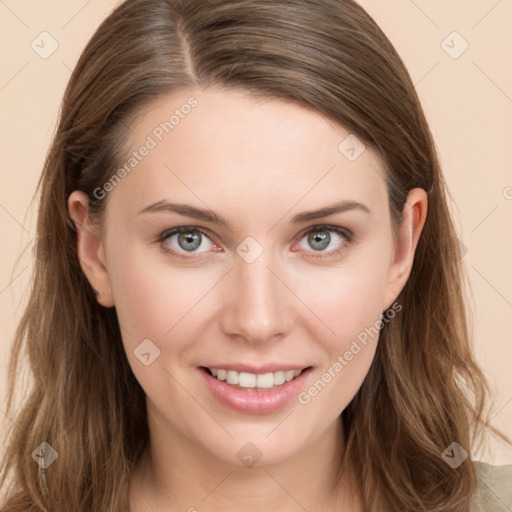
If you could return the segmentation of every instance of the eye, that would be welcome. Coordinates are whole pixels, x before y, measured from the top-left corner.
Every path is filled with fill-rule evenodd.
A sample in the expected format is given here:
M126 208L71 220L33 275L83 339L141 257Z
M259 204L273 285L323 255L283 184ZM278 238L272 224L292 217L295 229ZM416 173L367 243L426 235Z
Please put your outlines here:
M331 257L340 253L348 247L354 240L353 233L346 229L335 226L321 225L311 228L303 234L300 240L306 239L306 244L310 248L302 246L308 253L313 249L313 254L308 254L307 257L318 258L324 258Z
M163 250L170 253L174 256L184 259L189 259L195 254L206 252L215 247L204 230L194 227L189 227L185 226L172 229L163 233L159 237ZM196 250L203 246L204 250ZM204 241L208 241L205 248ZM186 253L192 254L187 257Z

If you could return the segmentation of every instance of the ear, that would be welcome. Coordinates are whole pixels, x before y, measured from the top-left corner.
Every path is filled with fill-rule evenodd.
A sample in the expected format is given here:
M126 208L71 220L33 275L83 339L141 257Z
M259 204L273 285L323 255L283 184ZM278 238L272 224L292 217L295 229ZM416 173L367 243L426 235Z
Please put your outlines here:
M74 222L77 233L77 252L80 264L83 271L97 295L98 302L105 307L112 307L114 304L110 281L106 266L104 248L100 235L98 227L91 222L89 215L89 201L87 195L81 191L73 191L68 200L68 210L70 215Z
M388 271L385 295L382 311L388 309L396 299L404 287L411 273L416 247L426 219L428 204L427 193L421 187L410 190L404 207L402 220L399 225L397 235L393 259Z

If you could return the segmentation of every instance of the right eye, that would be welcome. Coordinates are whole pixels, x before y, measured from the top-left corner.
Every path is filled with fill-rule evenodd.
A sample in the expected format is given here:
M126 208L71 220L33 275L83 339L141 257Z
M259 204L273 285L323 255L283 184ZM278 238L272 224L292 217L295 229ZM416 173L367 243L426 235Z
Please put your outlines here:
M206 232L196 227L184 226L167 230L160 235L159 239L163 250L178 258L185 259L193 259L195 254L200 254L209 250L216 246L211 242ZM205 250L196 251L203 245L205 240L209 241ZM187 253L192 255L187 257Z

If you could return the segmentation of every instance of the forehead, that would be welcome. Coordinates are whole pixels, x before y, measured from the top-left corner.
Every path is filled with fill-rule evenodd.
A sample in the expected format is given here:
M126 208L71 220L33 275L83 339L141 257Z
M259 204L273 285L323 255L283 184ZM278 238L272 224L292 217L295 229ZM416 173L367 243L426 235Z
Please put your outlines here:
M251 213L262 212L276 205L289 208L300 201L303 209L343 199L361 201L373 208L384 208L387 202L383 163L379 155L343 127L332 122L315 111L284 100L258 98L239 91L189 89L175 92L160 98L142 110L131 124L130 136L120 165L128 164L129 171L111 195L125 197L133 204L140 206L163 199L182 199L197 203L200 198L209 199L219 208L225 205L245 204L252 207Z

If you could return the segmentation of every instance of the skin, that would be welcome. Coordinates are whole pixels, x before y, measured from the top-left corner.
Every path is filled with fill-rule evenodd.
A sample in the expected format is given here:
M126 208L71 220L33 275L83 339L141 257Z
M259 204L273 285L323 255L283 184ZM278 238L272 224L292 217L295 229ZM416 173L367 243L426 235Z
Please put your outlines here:
M304 388L308 390L349 347L361 332L377 323L382 312L392 305L408 279L427 210L427 194L421 189L410 190L397 236L393 237L382 159L369 147L354 161L349 161L337 148L349 132L311 110L278 99L261 100L238 91L189 89L160 98L144 109L133 124L126 156L141 146L154 129L192 95L199 103L107 196L106 214L100 227L89 218L87 197L77 190L69 197L69 211L77 226L79 263L94 289L104 292L97 300L105 307L116 306L128 362L146 394L151 446L134 473L130 490L130 511L169 510L229 511L304 510L363 510L359 488L345 475L331 494L336 465L345 449L339 416L361 386L374 356L378 336L369 339L367 344L307 405L294 400L275 413L256 415L234 411L217 402L200 377L198 365L211 366L219 362L294 363L313 367ZM216 211L230 223L230 229L168 211L139 214L143 208L162 199ZM314 210L344 199L364 203L371 213L355 209L296 225L291 220L297 213ZM160 233L178 226L198 227L210 233L192 255L179 245L177 235L158 243ZM351 244L331 230L329 247L318 250L308 242L308 229L324 224L352 230L356 240ZM133 353L142 340L149 338L160 350L160 356L146 367ZM237 254L236 247L249 235L263 248L263 253L250 264ZM260 451L262 459L249 469L236 454L249 441ZM162 249L167 245L191 259L177 259Z

